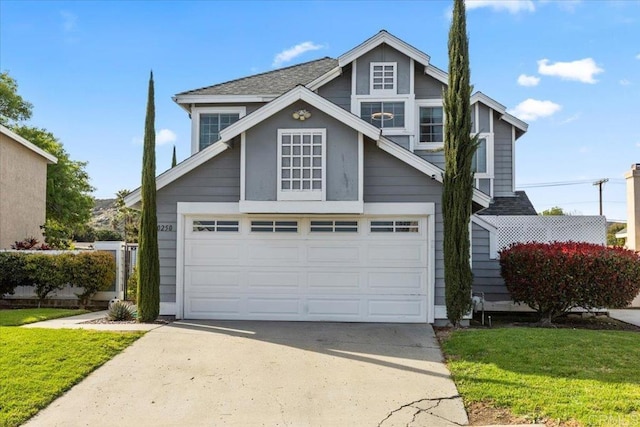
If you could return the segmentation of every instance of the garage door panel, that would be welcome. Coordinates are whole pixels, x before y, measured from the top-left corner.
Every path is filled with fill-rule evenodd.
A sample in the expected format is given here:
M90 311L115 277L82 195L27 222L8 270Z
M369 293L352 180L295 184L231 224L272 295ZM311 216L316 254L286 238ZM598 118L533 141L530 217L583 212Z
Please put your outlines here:
M185 279L190 285L189 292L196 292L214 293L219 292L236 292L240 290L241 282L241 272L235 271L216 270L210 267L191 267L185 271Z
M297 271L287 271L275 270L271 271L267 270L259 270L255 271L250 271L246 273L247 281L247 285L250 291L268 288L273 291L284 291L291 292L297 290L301 285L301 273Z
M387 298L370 298L367 305L368 310L367 312L368 316L379 319L390 318L399 318L404 317L409 318L422 318L425 314L425 303L424 298L418 300L414 298L388 299Z
M261 315L263 314L289 316L299 316L301 313L301 303L299 298L277 298L256 296L247 298L247 311L249 315Z
M336 272L330 269L329 270L315 271L309 271L307 274L308 289L310 293L318 293L355 292L362 287L362 275L359 271L345 272Z
M334 243L330 244L326 243L320 244L309 242L307 252L307 260L312 263L315 262L323 263L325 262L330 263L351 264L360 262L361 256L361 248L358 246L339 245Z
M241 247L239 243L231 242L192 241L189 241L185 251L185 265L223 265L238 265L240 262Z
M362 302L360 298L332 298L307 298L308 315L311 319L316 318L324 320L324 319L337 317L342 319L349 318L356 320L362 318Z
M237 316L237 313L242 312L242 300L238 297L210 297L199 295L196 293L191 295L191 297L186 299L187 308L191 318L199 318L203 319L210 318L216 318L220 316Z
M397 263L406 264L412 264L418 266L423 262L426 262L426 254L422 243L404 242L400 244L390 242L383 244L371 244L368 246L367 257L368 262L379 264L382 262L388 264L393 264Z
M276 242L252 242L246 246L247 254L247 259L248 263L260 263L260 264L276 262L283 262L296 263L300 262L302 247L301 243L293 243L295 244L274 241Z
M395 269L393 270L380 272L375 270L368 271L368 287L371 293L391 293L395 294L412 293L419 293L426 296L425 270L408 271Z

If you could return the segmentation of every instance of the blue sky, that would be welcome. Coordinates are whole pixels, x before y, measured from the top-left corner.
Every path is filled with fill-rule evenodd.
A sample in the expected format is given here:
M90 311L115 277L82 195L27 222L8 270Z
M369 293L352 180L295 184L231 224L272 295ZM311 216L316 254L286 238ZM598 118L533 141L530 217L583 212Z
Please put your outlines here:
M31 125L48 129L60 139L73 159L86 161L97 199L112 197L117 190L139 186L148 71L153 68L156 87L157 173L170 167L172 147L175 143L179 162L190 155L190 122L187 114L170 99L176 93L326 56L338 57L383 28L430 55L432 64L447 70L447 40L451 1L415 1L221 2L189 1L77 2L1 0L0 5L0 67L18 81L20 94L35 105ZM598 192L591 182L601 178L611 179L604 187L604 214L611 219L626 219L624 174L640 156L640 1L471 0L467 2L473 86L493 98L530 124L528 133L517 142L516 178L518 187L526 190L538 211L554 206L585 215L598 213ZM580 184L539 187L530 184L569 183Z

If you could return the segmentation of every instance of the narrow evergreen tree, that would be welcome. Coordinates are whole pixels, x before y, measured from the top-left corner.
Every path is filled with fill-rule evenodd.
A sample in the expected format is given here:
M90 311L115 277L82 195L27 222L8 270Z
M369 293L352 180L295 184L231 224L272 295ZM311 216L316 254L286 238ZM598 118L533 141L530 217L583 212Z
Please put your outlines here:
M172 162L171 166L172 168L176 166L177 164L176 152L176 148L174 144L173 149Z
M444 271L447 317L454 326L459 326L461 319L471 308L471 298L472 276L470 260L469 224L472 208L473 181L472 162L477 145L477 137L471 137L471 115L470 98L471 92L465 5L463 0L454 0L453 16L448 40L449 68L448 86L445 92L443 105L445 116L445 143L444 147L445 163L442 202L444 233L443 249L444 253Z
M156 169L155 160L155 114L153 73L151 72L149 81L148 96L145 125L142 174L141 195L142 210L138 241L139 242L137 271L138 277L138 321L143 322L152 322L158 317L160 300L159 291L160 276L159 271L159 258L157 232L156 193L155 173Z

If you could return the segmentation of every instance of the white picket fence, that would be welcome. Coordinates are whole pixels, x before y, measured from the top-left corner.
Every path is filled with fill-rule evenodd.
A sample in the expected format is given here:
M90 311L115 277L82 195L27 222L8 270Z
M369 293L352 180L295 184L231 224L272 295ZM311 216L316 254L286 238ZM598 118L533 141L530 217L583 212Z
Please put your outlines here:
M497 228L497 250L504 248L513 243L539 242L544 243L556 241L563 242L572 241L599 244L606 244L606 218L602 216L480 216L485 220Z

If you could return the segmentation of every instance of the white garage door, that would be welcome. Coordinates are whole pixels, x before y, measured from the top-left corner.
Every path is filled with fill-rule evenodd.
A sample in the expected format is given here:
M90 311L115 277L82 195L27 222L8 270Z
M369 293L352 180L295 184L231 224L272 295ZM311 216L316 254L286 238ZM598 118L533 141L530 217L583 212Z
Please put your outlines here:
M427 322L427 217L396 216L392 217L275 217L216 217L198 216L186 218L184 266L184 317L188 319L218 319L383 322Z

